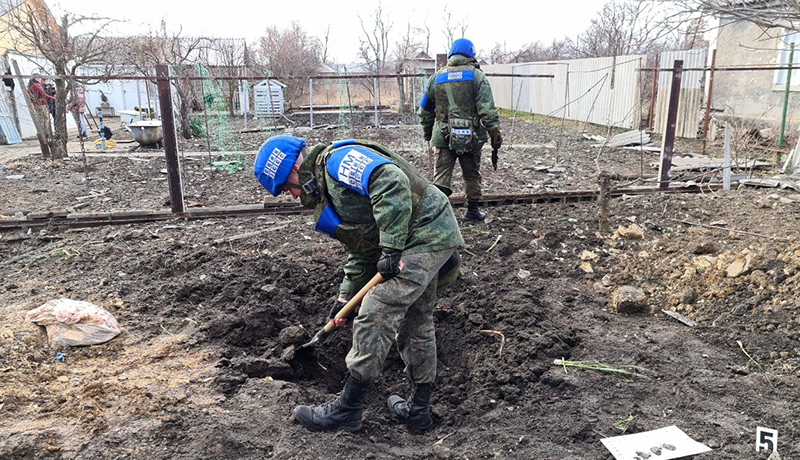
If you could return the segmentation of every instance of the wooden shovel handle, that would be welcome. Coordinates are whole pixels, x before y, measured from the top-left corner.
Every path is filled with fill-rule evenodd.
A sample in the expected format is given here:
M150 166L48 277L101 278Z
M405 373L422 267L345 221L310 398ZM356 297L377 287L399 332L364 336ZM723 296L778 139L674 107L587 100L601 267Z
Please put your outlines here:
M327 332L330 332L337 328L336 324L336 320L341 320L347 318L354 309L359 306L363 298L370 289L384 281L384 279L380 273L377 273L374 277L361 288L342 308L335 316L335 317L326 324L323 329Z

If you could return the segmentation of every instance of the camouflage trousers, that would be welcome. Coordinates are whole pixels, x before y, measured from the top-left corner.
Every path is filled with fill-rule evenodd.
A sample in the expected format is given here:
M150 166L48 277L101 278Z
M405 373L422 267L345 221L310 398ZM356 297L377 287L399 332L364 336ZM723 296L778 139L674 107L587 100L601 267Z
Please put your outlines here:
M456 160L459 161L464 181L465 194L467 199L476 201L482 198L481 182L482 178L480 171L481 151L484 143L480 142L473 148L472 152L459 155L446 148L435 148L434 184L450 188Z
M353 325L353 345L346 358L347 368L352 376L362 383L370 383L377 378L393 343L397 343L399 353L405 364L405 371L414 384L434 383L436 373L436 344L433 311L437 298L437 277L439 270L453 253L454 248L440 251L402 255L403 268L397 276L375 287L365 296Z

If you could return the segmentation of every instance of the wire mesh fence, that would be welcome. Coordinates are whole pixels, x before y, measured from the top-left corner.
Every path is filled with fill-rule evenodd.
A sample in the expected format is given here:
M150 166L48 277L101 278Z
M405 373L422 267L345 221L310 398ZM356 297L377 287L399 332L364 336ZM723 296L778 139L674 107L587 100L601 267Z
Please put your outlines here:
M288 201L289 197L269 197L252 177L252 165L259 146L273 134L288 134L304 138L309 145L347 138L363 138L382 143L409 158L429 179L434 175L431 158L416 111L430 74L371 75L350 73L343 69L336 74L305 76L258 76L241 69L238 73L203 63L185 67L172 66L169 83L180 166L181 186L187 207L231 206ZM605 148L604 144L612 135L630 129L647 129L651 104L650 74L641 71L646 60L637 55L628 59L613 59L569 66L537 64L512 68L486 68L498 106L502 108L501 127L505 140L498 172L483 165L484 194L524 193L597 188L599 174L613 175L624 185L648 185L657 171L658 144L644 148L645 134L634 150ZM154 75L83 75L103 80L87 87L87 111L95 136L87 141L70 139L71 154L86 154L80 180L86 185L83 195L100 202L99 210L159 209L169 205L167 169L163 142L141 142L136 132L151 129L146 122L162 120L163 109ZM752 158L764 158L764 152L743 141L734 146L734 163L743 158L741 167L753 172ZM717 166L675 173L675 180L705 180L721 172ZM104 149L96 141L99 126L98 109L103 113L103 123L111 128L116 147ZM107 202L110 187L101 186L116 175L130 178L130 185ZM39 201L35 204L54 208L71 206L77 197L67 195ZM700 148L692 141L678 141L684 151L695 152ZM457 171L453 185L456 194L464 191Z

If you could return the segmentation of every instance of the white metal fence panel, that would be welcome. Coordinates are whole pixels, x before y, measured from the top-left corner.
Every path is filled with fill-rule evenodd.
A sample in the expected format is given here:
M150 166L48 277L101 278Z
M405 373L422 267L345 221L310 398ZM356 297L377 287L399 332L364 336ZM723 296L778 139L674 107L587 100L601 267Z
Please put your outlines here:
M507 77L489 77L497 107L599 124L628 128L637 127L640 103L639 71L644 62L644 56L629 55L627 56L519 64L511 65L511 73L521 75L553 75L553 78ZM509 65L491 65L483 68L486 73L508 73Z
M702 90L703 85L704 71L688 71L682 73L681 87L676 128L676 136L687 138L697 138L700 120L701 110L704 94ZM659 72L655 110L654 130L662 135L666 130L666 121L669 108L669 98L671 90L672 72ZM660 55L658 68L665 69L673 68L675 60L683 60L683 68L701 68L706 66L707 49L686 50L665 52Z
M5 88L0 88L3 94L0 94L0 144L13 144L20 143L21 139L14 122L10 107L6 100L6 92Z

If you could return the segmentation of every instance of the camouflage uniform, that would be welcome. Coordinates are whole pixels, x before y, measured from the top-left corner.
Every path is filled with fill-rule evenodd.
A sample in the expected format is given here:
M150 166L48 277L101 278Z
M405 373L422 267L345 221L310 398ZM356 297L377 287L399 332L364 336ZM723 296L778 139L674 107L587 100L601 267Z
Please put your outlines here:
M460 162L464 179L466 199L477 201L482 198L480 166L481 148L488 139L488 133L501 125L488 81L474 59L456 53L448 59L447 66L439 70L430 80L421 101L418 113L422 125L425 138L431 140L436 153L436 159L434 175L434 184L449 188L456 159ZM448 123L448 114L455 110L473 119L476 141L471 152L458 155L450 150L442 131ZM453 72L461 72L472 77L448 82L447 74ZM451 108L445 88L448 84L451 89L454 101L460 110Z
M342 141L331 146L319 145L312 148L300 167L299 176L302 184L313 181L319 192L316 198L305 191L300 195L304 206L314 207L318 221L317 228L321 230L326 207L332 207L341 222L326 232L343 243L349 254L344 268L345 276L340 288L340 296L348 300L377 273L376 264L381 255L381 248L401 249L404 267L397 276L373 288L364 299L353 325L353 345L346 359L349 373L361 383L369 383L377 377L392 344L396 341L410 378L417 383L431 383L436 377L436 347L432 312L437 298L438 271L464 241L447 197L417 173L413 166L384 147L363 141ZM369 174L367 195L354 192L342 175L332 174L329 162L355 147L392 161L376 168Z

